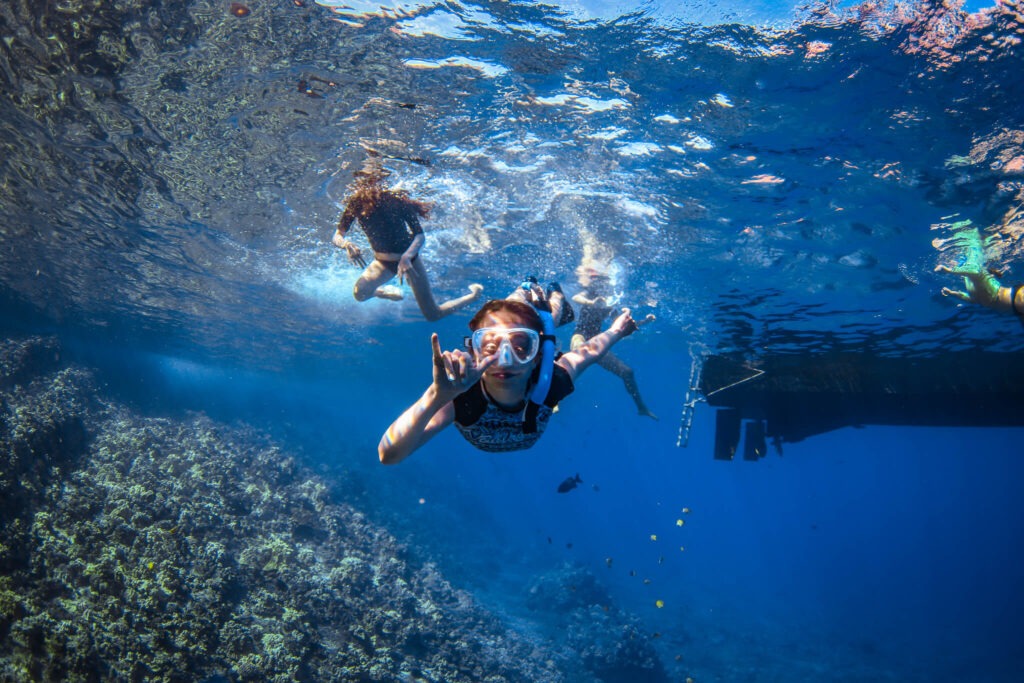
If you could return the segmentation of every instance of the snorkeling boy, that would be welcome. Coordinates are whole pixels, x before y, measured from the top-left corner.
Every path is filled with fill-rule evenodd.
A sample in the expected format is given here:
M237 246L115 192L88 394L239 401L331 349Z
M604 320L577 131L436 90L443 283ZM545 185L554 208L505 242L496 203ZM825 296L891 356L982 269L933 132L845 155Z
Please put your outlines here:
M436 332L431 337L433 356L433 381L419 400L404 412L388 429L379 443L378 452L382 464L397 464L453 423L465 439L481 450L494 453L531 448L542 435L558 403L572 392L577 378L592 364L600 361L614 344L638 329L626 307L608 329L556 359L554 352L554 321L543 293L535 283L526 282L522 289L531 296L531 304L515 298L489 301L475 314L469 325L473 335L467 341L467 350L442 351Z
M386 183L389 172L372 156L360 171L355 172L356 183L338 223L332 242L345 251L351 263L365 269L355 284L353 292L354 298L361 302L373 297L397 301L403 298L400 289L384 285L398 275L400 283L407 280L425 320L435 321L458 310L479 298L483 288L480 284L470 284L470 293L439 305L435 301L427 273L419 253L425 239L419 218L428 216L431 205L410 198L406 193L389 189ZM345 237L353 222L358 220L373 250L375 259L367 266L360 249Z

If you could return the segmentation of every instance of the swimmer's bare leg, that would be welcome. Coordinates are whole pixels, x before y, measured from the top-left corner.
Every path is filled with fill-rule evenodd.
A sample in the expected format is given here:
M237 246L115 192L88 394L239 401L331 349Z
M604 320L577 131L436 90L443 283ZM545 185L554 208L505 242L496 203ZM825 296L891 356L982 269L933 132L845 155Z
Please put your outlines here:
M612 352L608 352L599 362L600 366L622 379L624 386L636 405L639 415L650 417L657 421L658 417L646 405L641 395L634 371L631 367Z
M412 289L418 305L425 319L429 321L435 321L457 311L480 297L484 286L474 283L469 286L470 293L438 305L435 300L423 260L421 256L412 261L411 269L405 273L405 279Z
M560 291L551 291L548 296L548 301L552 318L555 323L556 327L558 327L568 324L568 320L563 321L563 309L567 304L564 294ZM527 291L521 288L516 288L505 298L508 300L513 300L531 304L531 299Z
M374 297L395 301L403 300L402 292L396 288L388 288L381 291L381 286L394 278L394 273L382 263L375 259L364 271L355 284L353 291L353 295L356 300L362 302Z

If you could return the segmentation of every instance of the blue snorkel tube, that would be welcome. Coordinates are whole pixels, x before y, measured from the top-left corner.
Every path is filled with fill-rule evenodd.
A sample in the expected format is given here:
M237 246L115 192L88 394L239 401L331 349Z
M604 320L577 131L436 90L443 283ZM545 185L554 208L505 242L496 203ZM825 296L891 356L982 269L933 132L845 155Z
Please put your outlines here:
M522 283L521 287L529 293L531 305L535 308L543 323L543 331L541 347L541 360L538 368L539 374L537 383L530 395L529 400L538 405L543 405L550 389L553 373L555 349L555 327L549 304L542 291L535 281L527 280Z
M549 310L537 310L544 325L544 335L541 350L541 361L539 366L540 372L537 384L530 396L530 400L539 405L543 403L547 396L552 381L555 349L553 318Z

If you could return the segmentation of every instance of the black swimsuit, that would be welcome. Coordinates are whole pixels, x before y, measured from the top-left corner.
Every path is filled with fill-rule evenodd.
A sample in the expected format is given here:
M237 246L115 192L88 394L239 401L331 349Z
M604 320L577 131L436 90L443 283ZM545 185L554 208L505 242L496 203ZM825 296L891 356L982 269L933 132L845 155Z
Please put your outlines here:
M342 234L346 233L354 220L358 219L374 253L402 254L406 251L416 236L423 233L416 204L393 194L385 194L374 209L367 215L360 215L350 201L339 221L338 228Z

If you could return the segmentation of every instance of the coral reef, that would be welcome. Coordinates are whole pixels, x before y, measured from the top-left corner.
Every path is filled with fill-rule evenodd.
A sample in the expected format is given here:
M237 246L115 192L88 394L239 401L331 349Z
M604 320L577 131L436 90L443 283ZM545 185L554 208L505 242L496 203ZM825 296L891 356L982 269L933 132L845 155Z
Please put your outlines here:
M88 371L40 361L59 358L59 348L49 339L0 342L0 504L5 525L0 545L0 681L78 681L557 681L570 680L556 664L559 658L508 627L446 581L432 565L414 562L392 537L342 500L343 490L313 475L290 455L247 426L221 426L198 414L185 421L142 417L97 394Z
M669 680L648 635L642 631L637 620L618 609L612 598L589 570L581 566L566 564L559 569L537 577L528 589L527 606L534 611L543 613L561 642L580 658L582 666L600 681L642 681L652 683Z

